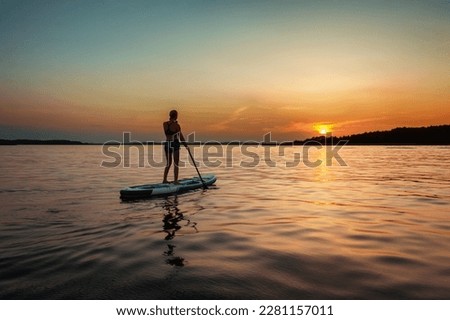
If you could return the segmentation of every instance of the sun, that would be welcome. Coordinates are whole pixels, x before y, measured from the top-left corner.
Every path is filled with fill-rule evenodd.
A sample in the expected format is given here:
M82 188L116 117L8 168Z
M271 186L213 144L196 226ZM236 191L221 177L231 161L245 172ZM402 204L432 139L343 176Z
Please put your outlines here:
M332 132L332 129L333 125L331 124L323 124L318 123L320 124L316 124L313 126L315 130L321 134L321 135L325 135Z

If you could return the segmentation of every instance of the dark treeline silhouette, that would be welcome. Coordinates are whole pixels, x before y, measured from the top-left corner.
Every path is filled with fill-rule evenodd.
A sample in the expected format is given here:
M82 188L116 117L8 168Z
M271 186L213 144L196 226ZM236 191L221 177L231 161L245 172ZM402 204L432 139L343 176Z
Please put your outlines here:
M79 141L63 140L42 140L24 139L8 140L4 139L0 139L0 145L85 145L85 143Z
M387 131L377 131L338 137L327 137L323 136L315 137L301 141L295 141L294 144L303 144L313 142L332 144L336 144L341 140L346 140L348 145L450 145L450 125L438 125L440 126L421 127L411 128L405 127L397 128Z

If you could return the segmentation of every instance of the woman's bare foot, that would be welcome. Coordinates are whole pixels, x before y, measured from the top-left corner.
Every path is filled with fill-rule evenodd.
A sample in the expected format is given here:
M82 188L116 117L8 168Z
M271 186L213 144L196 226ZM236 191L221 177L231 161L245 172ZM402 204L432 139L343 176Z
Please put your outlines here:
M165 180L163 180L162 184L169 184L169 181Z

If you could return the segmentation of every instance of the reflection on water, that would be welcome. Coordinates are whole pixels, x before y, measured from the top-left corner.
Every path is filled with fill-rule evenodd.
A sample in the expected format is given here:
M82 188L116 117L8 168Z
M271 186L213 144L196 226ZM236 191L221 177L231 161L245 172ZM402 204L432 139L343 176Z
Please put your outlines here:
M168 259L166 259L166 262L170 265L178 267L183 267L184 265L184 261L185 259L179 256L175 256L174 253L174 248L177 246L169 244L168 245L168 250L164 252L164 255L168 257Z
M173 201L167 200L164 202L163 207L167 212L164 216L163 223L164 221L163 229L167 234L164 240L170 240L174 238L176 232L182 227L178 223L184 219L183 213L178 208L177 196Z
M176 234L182 227L187 228L193 228L197 233L196 223L191 221L189 218L185 218L182 211L178 207L178 196L173 196L173 198L166 198L162 206L168 212L164 214L163 223L163 231L167 234L165 240L169 241L175 238ZM168 243L167 246L168 250L164 251L164 255L167 257L166 262L172 266L183 267L185 264L185 260L182 256L175 255L175 250L176 246L172 244Z
M264 163L255 167L226 167L226 162L213 170L218 177L217 186L163 199L128 202L120 202L118 192L122 187L161 180L161 170L148 167L140 169L137 155L130 158L130 168L99 168L102 157L99 146L1 146L0 159L0 298L5 299L353 299L450 299L450 191L450 149L438 147L389 148L383 147L345 147L340 154L349 166L285 167L276 147L269 148L277 167L270 167ZM326 160L325 149L311 149L310 160ZM296 151L302 155L300 147L284 148L285 158L294 159ZM249 158L233 149L233 163L249 162ZM181 171L182 177L196 176L195 168L189 166ZM250 150L265 159L267 150L254 147ZM200 166L201 173L211 171Z

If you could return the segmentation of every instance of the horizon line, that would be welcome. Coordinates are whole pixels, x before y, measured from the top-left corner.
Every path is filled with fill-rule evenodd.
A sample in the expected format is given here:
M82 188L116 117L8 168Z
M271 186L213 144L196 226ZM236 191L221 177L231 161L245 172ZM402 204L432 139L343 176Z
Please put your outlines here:
M221 145L225 144L234 145L281 145L306 143L310 141L324 141L331 140L332 143L334 138L338 141L345 140L352 137L368 136L381 133L387 133L400 130L412 130L416 129L429 130L435 128L439 128L450 127L450 124L445 124L441 125L436 125L416 127L398 127L388 130L380 130L341 136L333 136L332 132L300 140L296 139L287 141L267 141L245 140L237 140L219 141L215 140L197 141L185 141L189 145ZM76 140L64 139L30 139L26 138L12 139L6 139L0 138L0 145L35 144L73 145L139 145L160 144L164 144L164 141L146 140L148 141L134 141L122 142L115 140L110 140L103 142L85 142ZM386 136L380 141L370 141L369 145L378 144L385 144L390 145L399 143L391 142L386 143ZM419 138L417 142L407 142L414 144L422 144ZM446 144L450 144L450 140L444 143ZM356 144L362 144L357 142Z

